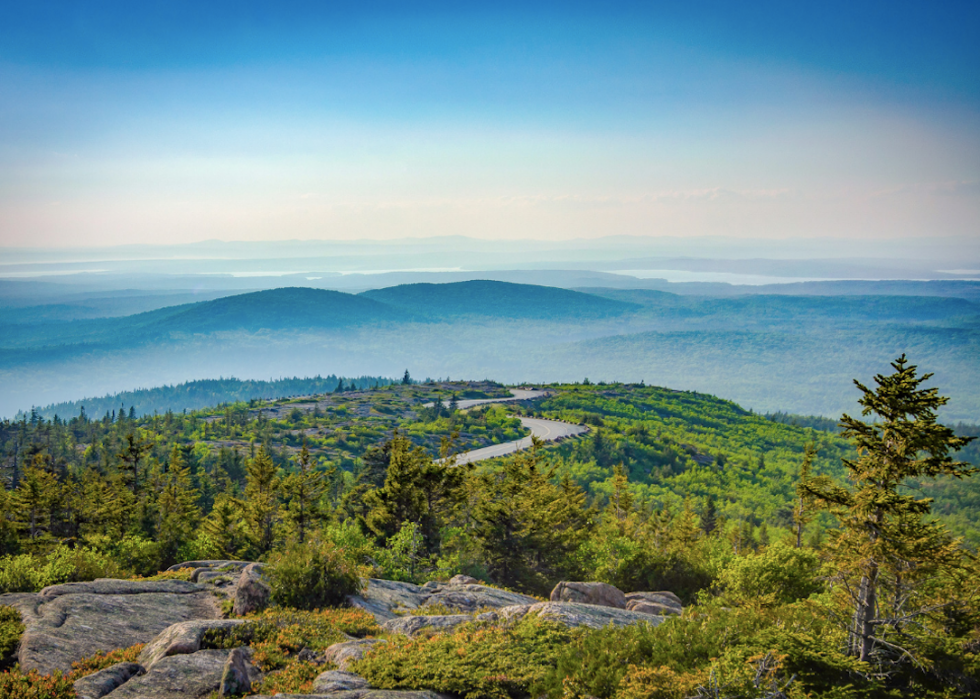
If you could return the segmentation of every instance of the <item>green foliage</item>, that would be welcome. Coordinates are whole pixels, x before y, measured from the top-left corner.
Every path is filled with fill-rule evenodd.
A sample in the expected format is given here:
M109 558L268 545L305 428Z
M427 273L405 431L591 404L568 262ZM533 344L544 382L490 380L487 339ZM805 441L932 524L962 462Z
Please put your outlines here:
M523 620L511 627L505 628L470 624L451 633L415 638L396 637L376 647L362 660L354 664L354 671L366 678L372 686L381 689L428 689L471 699L522 699L529 695L531 686L540 681L553 666L562 651L577 634L560 625L534 618Z
M346 551L335 546L332 542L312 540L302 544L294 545L285 552L274 556L268 568L274 600L280 605L302 609L317 609L327 606L342 605L348 595L358 594L360 583L355 563L350 560Z
M4 668L14 661L20 638L25 628L21 621L19 610L9 606L0 606L0 668Z
M768 679L784 687L791 677L800 698L808 691L823 697L827 691L844 691L837 697L860 697L876 684L862 675L862 666L834 650L841 640L820 609L807 603L765 610L741 610L709 605L654 627L642 625L592 631L577 637L565 648L552 669L532 691L552 697L586 697L631 699L642 696L681 699L686 696L715 696L711 692L720 690L720 696L745 697L764 696L761 687L749 688L761 660L769 655ZM747 664L752 667L752 676L746 677ZM860 690L846 692L847 685Z
M438 552L440 522L458 506L464 497L463 486L467 471L465 467L455 467L443 461L436 461L422 449L412 446L410 439L396 432L390 443L390 457L384 485L365 494L364 503L368 509L364 519L364 524L382 540L393 536L409 523L415 526L413 536L421 537L424 549L429 552Z
M101 652L73 663L70 673L55 672L49 676L34 669L24 673L17 667L0 674L0 696L4 699L77 699L72 683L81 678L120 662L136 662L144 646L140 644L128 648L115 650L105 653Z
M719 575L717 584L724 593L725 600L732 604L762 605L791 603L821 591L822 586L818 581L820 562L818 556L811 550L793 548L778 542L761 552L732 558Z
M98 551L84 547L73 549L59 544L46 555L30 554L22 554L15 556L6 556L0 559L0 592L35 592L47 586L68 582L86 581L104 577L122 577L128 573L113 559Z
M841 524L830 551L840 580L854 611L850 642L851 652L863 661L876 661L887 667L913 659L907 648L909 633L921 627L919 618L936 602L927 591L938 577L963 568L964 553L942 525L929 519L931 502L903 489L906 479L944 475L962 479L978 469L951 456L971 440L956 436L952 429L938 423L936 411L948 401L936 388L922 388L932 374L919 375L903 354L891 365L895 373L875 376L875 390L855 381L861 392L862 417L875 416L871 424L843 415L844 436L854 441L859 458L844 460L851 484L840 485L827 478L813 478L806 487L814 498L836 514Z
M469 510L473 525L473 538L477 542L488 573L493 581L505 586L546 595L559 579L576 579L580 574L575 554L591 530L590 512L585 508L585 493L567 478L554 483L555 471L544 467L538 444L529 452L522 452L504 461L496 472L483 474L470 484Z
M25 673L15 670L0 673L0 697L7 699L76 699L76 694L73 687L73 680L58 673L46 675L34 670Z
M312 680L326 668L299 659L300 650L323 651L332 644L346 640L353 636L362 637L380 633L381 629L370 614L360 609L335 609L304 611L276 607L248 617L245 624L229 628L207 630L202 639L201 648L230 649L249 645L253 651L252 660L266 675L262 682L252 687L253 693L307 693L311 691Z

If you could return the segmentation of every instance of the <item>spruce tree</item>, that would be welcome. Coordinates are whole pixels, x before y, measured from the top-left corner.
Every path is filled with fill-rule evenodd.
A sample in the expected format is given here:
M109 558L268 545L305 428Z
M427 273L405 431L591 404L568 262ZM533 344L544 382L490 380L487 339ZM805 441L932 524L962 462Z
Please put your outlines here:
M274 540L274 526L278 515L280 483L276 467L267 451L263 445L254 457L246 463L246 485L244 495L244 515L254 547L259 554L263 554L271 550Z
M408 521L419 525L427 551L436 552L439 546L438 535L440 524L463 498L462 486L467 472L465 468L452 466L443 461L436 461L423 449L416 447L402 434L396 433L391 440L389 461L384 486L366 493L363 501L368 510L363 520L366 527L381 538L393 536Z
M842 525L830 550L838 568L840 585L847 593L853 613L849 631L849 652L864 662L890 655L898 657L910 655L903 645L925 610L918 598L918 585L958 565L961 555L959 542L952 539L941 524L929 520L931 498L920 498L903 486L909 478L945 476L961 478L978 470L967 463L954 461L950 454L964 447L971 439L957 437L952 429L937 422L937 410L949 401L934 388L923 387L933 374L919 375L903 354L892 365L894 374L874 376L876 386L873 390L854 380L861 394L862 417L874 416L871 423L842 415L842 435L852 440L859 454L856 460L843 460L851 482L845 487L822 477L811 478L807 489L812 496L834 512Z
M27 534L30 539L34 539L49 528L52 507L61 497L62 489L55 476L46 470L43 455L37 454L30 465L25 468L17 488L12 494L13 509L18 524Z
M222 558L233 559L241 557L245 552L249 543L249 533L244 520L242 503L228 494L222 494L217 497L211 511L202 523L201 529Z
M796 538L796 548L802 548L802 535L807 523L812 519L813 515L812 511L813 499L807 488L811 475L812 463L816 454L815 445L811 442L806 446L796 489L797 501L793 510L793 516Z
M174 563L181 547L191 539L200 517L200 511L196 504L198 494L192 483L190 472L184 461L179 447L175 444L171 453L163 488L158 499L159 524L157 528L157 539L161 546L161 553L165 565Z
M295 464L295 470L283 480L282 489L288 501L285 517L298 542L303 543L312 524L323 518L322 501L325 492L328 474L317 470L305 440Z

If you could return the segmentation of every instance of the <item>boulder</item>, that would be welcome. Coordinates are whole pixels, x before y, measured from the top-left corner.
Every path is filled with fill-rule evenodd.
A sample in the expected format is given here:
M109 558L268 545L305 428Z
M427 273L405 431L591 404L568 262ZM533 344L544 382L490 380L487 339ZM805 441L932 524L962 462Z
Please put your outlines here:
M105 696L109 699L202 699L219 689L224 667L229 652L224 650L206 650L186 655L176 655L164 658L154 665L147 673L133 678Z
M135 676L144 673L144 668L137 663L121 662L90 675L81 678L73 683L73 687L78 699L100 699Z
M175 623L198 619L215 619L221 614L212 595L202 586L182 580L156 581L101 580L83 583L72 583L47 587L35 596L34 605L27 605L23 599L18 600L25 630L22 636L18 656L22 669L49 674L55 671L69 672L73 662L100 651L105 652L147 642Z
M681 601L674 592L664 591L657 592L638 592L628 593L626 596L628 609L630 601L644 601L649 603L658 604L676 609L678 614L682 612L683 606Z
M232 696L248 694L251 690L252 683L259 678L260 673L251 663L251 650L245 646L234 649L229 653L224 665L220 682L219 691L220 696Z
M476 584L448 585L441 583L427 583L424 587L408 583L370 579L363 581L361 594L347 597L348 604L371 612L380 623L399 618L400 614L426 606L440 605L452 610L468 613L484 608L496 609L501 607L522 604L532 604L540 600L529 596Z
M357 690L365 689L369 687L367 680L360 676L350 672L339 670L331 670L323 673L316 678L313 683L313 691L319 693L327 694L344 691Z
M428 595L418 586L410 583L372 579L362 580L361 594L348 596L347 601L351 606L363 609L374 615L380 623L397 617L396 611L405 611L417 608Z
M382 639L362 639L336 643L328 647L324 652L324 661L331 662L340 670L348 670L351 663L361 660L364 656L374 645L378 644L387 643Z
M470 576L460 574L453 577L449 580L449 585L460 585L479 584L478 580Z
M450 631L462 624L475 621L470 615L462 614L456 615L407 616L385 622L381 627L391 633L398 633L406 636L413 637L424 632L443 632Z
M627 610L645 614L660 616L677 615L681 613L676 607L669 607L658 603L650 602L643 600L631 600L627 602Z
M169 567L167 571L175 571L187 568L198 569L212 569L230 567L240 570L248 565L250 562L246 561L226 560L196 560L194 561L187 561L175 564Z
M265 609L271 603L271 588L264 578L263 573L263 565L258 563L251 563L243 569L238 581L234 599L234 614L241 616Z
M484 608L494 609L517 604L533 604L540 600L529 596L476 584L464 584L443 588L435 592L422 602L420 607L443 606L448 609L465 613L471 613Z
M543 602L528 606L522 615L520 609L512 610L511 621L526 616L536 616L559 623L571 628L583 626L598 629L611 625L626 626L643 623L655 626L663 622L665 618L606 606L564 602Z
M563 581L558 583L551 593L550 598L551 602L568 602L610 607L621 609L626 609L626 597L623 592L611 585L599 582L569 582Z
M195 653L199 651L204 633L211 629L227 629L247 623L244 619L209 619L191 621L174 624L168 627L145 646L140 655L140 662L145 668L150 669L163 659L170 656Z
M340 691L331 693L307 694L275 694L275 699L451 699L448 695L436 693L430 690L395 690L361 689L357 690ZM249 699L273 699L271 695L254 695Z

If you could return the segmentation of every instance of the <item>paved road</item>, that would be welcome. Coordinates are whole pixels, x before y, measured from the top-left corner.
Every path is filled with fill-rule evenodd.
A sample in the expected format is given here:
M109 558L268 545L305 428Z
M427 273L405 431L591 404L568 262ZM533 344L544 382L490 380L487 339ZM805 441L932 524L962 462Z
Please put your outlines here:
M511 397L484 399L470 399L458 400L458 409L463 410L479 405L491 403L506 402L510 402L522 400L530 400L550 395L554 392L542 389L511 389ZM443 400L444 406L448 407L452 400ZM423 407L432 407L434 402L425 403Z
M582 434L589 430L585 427L580 425L545 419L521 417L520 420L523 426L529 429L533 435L544 441L553 441ZM532 443L531 437L526 437L522 439L490 446L456 455L456 465L476 462L516 452L531 447Z

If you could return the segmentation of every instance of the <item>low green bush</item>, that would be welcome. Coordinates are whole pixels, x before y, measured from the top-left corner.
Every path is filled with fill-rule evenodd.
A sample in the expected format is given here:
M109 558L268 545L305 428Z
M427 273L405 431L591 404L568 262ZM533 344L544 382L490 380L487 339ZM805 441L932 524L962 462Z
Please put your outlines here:
M717 588L721 590L730 604L788 604L807 597L822 590L822 586L818 579L820 562L815 552L808 549L795 548L777 542L760 553L733 558L722 571L717 582Z
M0 668L5 667L12 663L15 659L20 638L24 630L20 614L15 608L8 606L0 606Z
M33 554L23 554L0 558L0 592L35 592L47 586L68 582L86 581L106 577L123 577L127 573L106 554L86 547L70 548L63 545L58 545L45 555Z
M285 552L275 555L268 568L273 598L278 605L308 610L343 605L347 596L357 594L360 588L360 580L354 562L349 559L345 550L336 546L331 541L311 541L301 545L293 546Z
M247 623L228 628L210 629L203 634L201 645L202 649L230 649L242 646L249 646L254 650L253 660L266 672L286 667L297 653L304 648L316 651L323 650L334 643L345 640L351 636L360 637L382 633L372 614L355 608L305 611L275 607L247 617Z
M353 671L365 677L372 687L383 689L428 689L469 699L522 699L528 696L532 685L539 683L554 665L562 650L579 633L553 622L530 618L508 628L475 624L468 624L452 633L410 638L396 637L376 647L362 660L354 664Z

